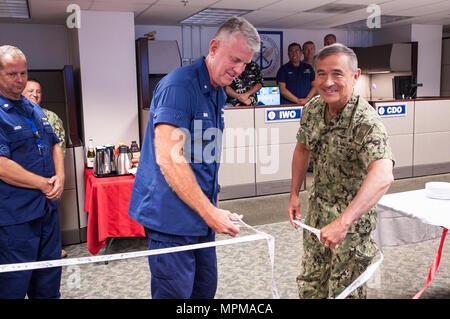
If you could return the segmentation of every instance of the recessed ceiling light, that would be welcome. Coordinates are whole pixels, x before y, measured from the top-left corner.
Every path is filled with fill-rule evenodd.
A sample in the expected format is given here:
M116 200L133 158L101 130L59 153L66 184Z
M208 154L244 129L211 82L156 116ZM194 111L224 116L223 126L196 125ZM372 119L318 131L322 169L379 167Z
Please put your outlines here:
M2 0L4 1L0 1L0 17L3 18L30 18L28 5L28 1L26 0Z
M250 12L250 10L227 9L211 8L207 8L180 22L182 24L189 24L212 25L218 25L222 23L232 16L239 16Z

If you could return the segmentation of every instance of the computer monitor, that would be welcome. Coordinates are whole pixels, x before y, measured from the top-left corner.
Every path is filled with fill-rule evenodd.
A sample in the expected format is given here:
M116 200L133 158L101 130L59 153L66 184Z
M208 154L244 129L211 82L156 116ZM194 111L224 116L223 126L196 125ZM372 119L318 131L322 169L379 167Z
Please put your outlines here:
M413 76L411 75L409 76L394 76L393 80L394 84L393 86L394 88L394 95L395 99L407 99L414 98L416 94L416 86L413 86Z
M280 91L278 86L270 86L266 87L262 87L257 93L257 97L258 105L280 105Z

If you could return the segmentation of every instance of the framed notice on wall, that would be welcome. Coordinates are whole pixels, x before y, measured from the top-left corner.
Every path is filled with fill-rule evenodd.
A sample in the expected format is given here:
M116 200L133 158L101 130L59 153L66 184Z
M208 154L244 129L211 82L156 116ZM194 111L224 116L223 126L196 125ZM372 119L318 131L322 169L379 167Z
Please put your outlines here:
M283 51L283 31L258 31L261 41L261 46L259 54L255 55L253 59L259 66L261 70L261 74L264 80L276 80L276 76L278 69L282 66Z

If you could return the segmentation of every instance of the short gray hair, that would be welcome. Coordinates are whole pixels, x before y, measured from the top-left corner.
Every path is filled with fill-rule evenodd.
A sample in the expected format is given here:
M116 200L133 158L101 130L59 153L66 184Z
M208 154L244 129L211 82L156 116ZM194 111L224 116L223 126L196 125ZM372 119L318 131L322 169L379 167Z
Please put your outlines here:
M349 65L353 74L357 71L358 67L358 64L357 57L353 50L344 45L339 43L337 43L327 46L320 50L317 56L315 63L317 63L318 60L322 60L327 57L336 54L342 53L348 56L349 60Z
M260 52L260 38L258 32L254 26L249 22L245 19L241 17L233 16L224 22L219 28L214 37L219 39L223 37L228 37L235 34L239 32L243 34L247 40L247 47L255 52Z
M4 56L8 55L12 57L13 58L20 57L24 59L26 63L26 58L22 51L16 47L9 45L2 45L4 46L0 46L0 69L3 69L3 65L2 61Z

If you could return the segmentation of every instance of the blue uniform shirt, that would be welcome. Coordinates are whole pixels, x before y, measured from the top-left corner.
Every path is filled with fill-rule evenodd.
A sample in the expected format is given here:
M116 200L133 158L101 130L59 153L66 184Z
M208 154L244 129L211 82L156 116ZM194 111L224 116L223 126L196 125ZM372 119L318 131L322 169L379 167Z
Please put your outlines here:
M195 63L175 70L163 78L156 87L150 109L149 117L140 155L140 159L131 197L129 209L129 215L138 222L148 228L163 233L184 236L202 236L208 234L208 226L200 216L180 199L167 183L155 159L154 141L154 128L159 123L170 124L180 128L188 135L183 150L186 158L189 162L197 181L204 193L215 206L218 192L218 173L221 148L222 131L224 126L223 117L223 106L226 99L226 95L222 87L215 89L211 86L209 75L204 59L200 57Z
M314 68L310 65L301 61L298 67L293 66L291 62L289 62L280 67L277 74L277 82L282 82L286 83L286 88L298 98L305 98L311 89L311 83L315 78ZM282 96L281 96L280 100L280 104L294 104L292 102Z
M55 173L52 151L54 145L60 141L54 133L50 124L47 119L45 114L39 106L31 102L22 95L21 100L13 101L6 98L0 93L0 156L3 156L17 163L27 170L38 175L46 177L53 177ZM57 202L52 202L46 199L45 195L39 190L12 186L0 180L0 226L16 225L30 221L40 217L46 212L46 204L57 206ZM39 149L30 124L24 117L24 116L32 120L39 134L41 143L41 150Z

